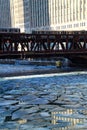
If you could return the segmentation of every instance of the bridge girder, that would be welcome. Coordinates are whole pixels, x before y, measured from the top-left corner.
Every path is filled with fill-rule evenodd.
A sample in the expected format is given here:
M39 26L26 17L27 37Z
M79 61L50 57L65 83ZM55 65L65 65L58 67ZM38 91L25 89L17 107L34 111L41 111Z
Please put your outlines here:
M10 58L11 54L13 57L19 55L19 56L22 55L22 56L24 55L28 57L41 56L47 56L45 55L52 56L58 56L69 57L73 55L87 55L87 33L82 33L76 34L78 33L72 34L74 33L66 34L67 33L59 34L33 34L15 33L0 33L0 56L10 55L9 56Z

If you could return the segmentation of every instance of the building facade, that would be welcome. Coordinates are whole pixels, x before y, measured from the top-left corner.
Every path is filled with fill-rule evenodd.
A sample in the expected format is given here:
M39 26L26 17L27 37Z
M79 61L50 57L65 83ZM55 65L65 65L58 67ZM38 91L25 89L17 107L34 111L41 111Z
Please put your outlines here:
M20 28L22 32L31 32L34 30L54 30L58 31L63 30L87 30L87 0L10 0L11 9L11 13L12 25L14 27L18 27Z
M0 0L0 28L11 27L11 20L10 7L10 0Z
M12 27L16 27L21 29L21 32L30 32L30 13L29 9L30 5L29 4L29 0L10 0L10 4L11 14Z
M48 30L48 28L50 25L49 11L49 7L48 0L29 0L30 7L31 17L31 21L30 19L31 23L31 28L32 26L31 30Z
M87 12L87 0L54 0L54 4L54 8L52 4L51 5L54 11L53 10L54 14L54 17L51 16L51 24L52 22L51 26L56 30L83 30L87 29L87 14L86 16ZM53 23L52 19L53 17L54 21ZM52 1L53 1L53 0L50 0Z

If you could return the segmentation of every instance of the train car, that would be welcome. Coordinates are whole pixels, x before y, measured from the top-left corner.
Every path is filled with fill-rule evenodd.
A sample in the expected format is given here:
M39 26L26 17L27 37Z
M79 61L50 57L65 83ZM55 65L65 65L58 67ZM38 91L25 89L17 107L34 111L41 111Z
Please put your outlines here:
M32 34L87 34L87 31L83 30L79 31L32 31Z
M4 32L9 33L20 33L20 28L0 28L0 33L6 33Z

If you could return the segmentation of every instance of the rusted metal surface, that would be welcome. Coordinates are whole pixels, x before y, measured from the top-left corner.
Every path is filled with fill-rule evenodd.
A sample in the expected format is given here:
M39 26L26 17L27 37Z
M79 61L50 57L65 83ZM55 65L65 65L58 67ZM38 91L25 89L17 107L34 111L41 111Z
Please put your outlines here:
M87 32L83 33L77 32L78 33L69 32L71 33L48 34L33 34L15 33L0 33L0 58L2 57L6 57L6 56L10 58L10 57L14 58L15 57L22 57L20 58L27 57L44 56L58 56L69 57L73 55L87 55Z

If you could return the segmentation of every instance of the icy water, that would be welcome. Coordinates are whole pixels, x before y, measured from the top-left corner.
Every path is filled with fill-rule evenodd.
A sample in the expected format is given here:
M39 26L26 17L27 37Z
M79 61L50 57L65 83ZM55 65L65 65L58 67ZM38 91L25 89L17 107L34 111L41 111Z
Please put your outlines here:
M36 75L26 76L12 77L8 77L0 78L0 130L87 130L87 71L77 71L75 72L60 73L52 74ZM10 71L11 67L7 66L9 67L8 71Z

